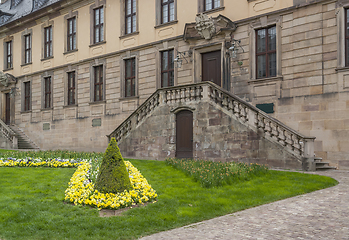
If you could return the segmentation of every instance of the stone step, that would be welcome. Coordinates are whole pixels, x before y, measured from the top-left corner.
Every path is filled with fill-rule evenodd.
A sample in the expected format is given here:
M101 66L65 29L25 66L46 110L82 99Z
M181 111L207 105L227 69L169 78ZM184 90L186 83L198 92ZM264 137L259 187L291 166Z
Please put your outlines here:
M329 162L321 162L317 161L316 163L315 161L315 165L316 171L322 171L331 170L335 170L336 168L337 167L329 166Z
M315 162L317 168L318 167L329 166L329 162Z
M21 129L14 125L10 126L9 127L17 134L18 144L18 149L39 149L35 143L29 139Z
M335 170L338 168L331 166L323 166L319 167L316 167L316 171L324 171L331 170Z

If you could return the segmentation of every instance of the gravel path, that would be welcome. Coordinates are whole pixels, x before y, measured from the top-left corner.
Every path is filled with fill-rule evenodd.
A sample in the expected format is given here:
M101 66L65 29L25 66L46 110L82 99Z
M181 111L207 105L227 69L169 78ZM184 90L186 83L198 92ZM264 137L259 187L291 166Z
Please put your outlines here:
M168 231L155 234L140 239L146 240L169 239L230 239L266 239L271 240L278 239L329 239L349 239L349 171L337 171L315 172L317 174L329 176L339 181L338 185L333 187L294 197L249 209L231 214Z

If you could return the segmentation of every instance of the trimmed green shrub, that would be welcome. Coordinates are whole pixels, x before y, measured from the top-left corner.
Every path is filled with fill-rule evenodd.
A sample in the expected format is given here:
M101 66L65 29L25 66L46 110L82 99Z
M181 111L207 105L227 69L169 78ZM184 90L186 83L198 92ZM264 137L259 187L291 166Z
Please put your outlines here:
M122 192L125 190L131 190L132 188L127 169L122 156L116 142L115 138L112 138L109 144L103 157L99 172L95 186L98 191L104 193L117 193Z

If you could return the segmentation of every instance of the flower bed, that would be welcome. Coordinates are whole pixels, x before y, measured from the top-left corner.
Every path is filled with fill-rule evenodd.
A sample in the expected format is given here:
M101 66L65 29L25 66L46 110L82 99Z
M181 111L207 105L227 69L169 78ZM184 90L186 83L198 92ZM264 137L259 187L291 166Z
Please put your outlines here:
M24 158L17 158L19 159L9 157L7 158L0 158L0 167L51 167L55 168L60 167L76 167L82 163L82 162L86 162L88 160L83 160L77 159L79 160L69 159L59 159L61 158L47 159L43 160L42 158L30 158L32 157Z
M25 158L16 158L9 157L5 158L0 158L0 167L49 167L56 168L61 167L66 168L77 167L77 169L71 178L68 187L65 192L65 201L74 203L76 205L87 205L99 208L118 210L118 209L148 202L152 202L156 200L157 195L154 189L149 185L147 181L137 169L129 161L125 161L126 166L128 171L133 190L115 194L111 193L103 194L94 189L94 182L97 178L100 159L65 159L55 158L51 159L33 158L29 157Z
M260 176L266 174L268 171L268 167L254 163L248 164L244 163L226 162L227 163L199 160L181 159L171 158L166 159L166 163L172 166L177 169L181 170L191 177L196 181L200 182L202 186L207 188L212 187L217 187L236 182L242 180L248 180L256 176Z
M102 209L114 209L114 210L138 204L142 204L148 202L155 201L157 195L154 189L150 186L145 178L141 174L129 161L125 161L126 166L128 171L133 190L116 194L110 193L104 194L94 189L94 183L90 180L91 168L91 164L87 162L83 164L81 164L73 175L69 183L69 186L65 192L65 200L73 203L77 205L88 205Z

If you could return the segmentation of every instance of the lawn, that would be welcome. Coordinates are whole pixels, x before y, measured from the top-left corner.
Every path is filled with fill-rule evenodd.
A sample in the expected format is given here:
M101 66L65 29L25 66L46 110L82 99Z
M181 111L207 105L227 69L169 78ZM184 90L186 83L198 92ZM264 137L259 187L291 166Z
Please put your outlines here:
M64 192L68 185L69 180L76 169L72 168L34 168L4 167L0 168L0 239L4 240L21 239L51 239L132 239L196 222L278 200L332 186L338 183L334 180L327 177L309 174L275 171L271 171L267 174L250 180L217 188L202 188L199 182L195 182L183 172L175 169L164 162L159 161L129 160L139 170L157 192L158 196L157 202L143 207L130 209L121 216L106 218L99 218L97 209L72 205L63 203Z

